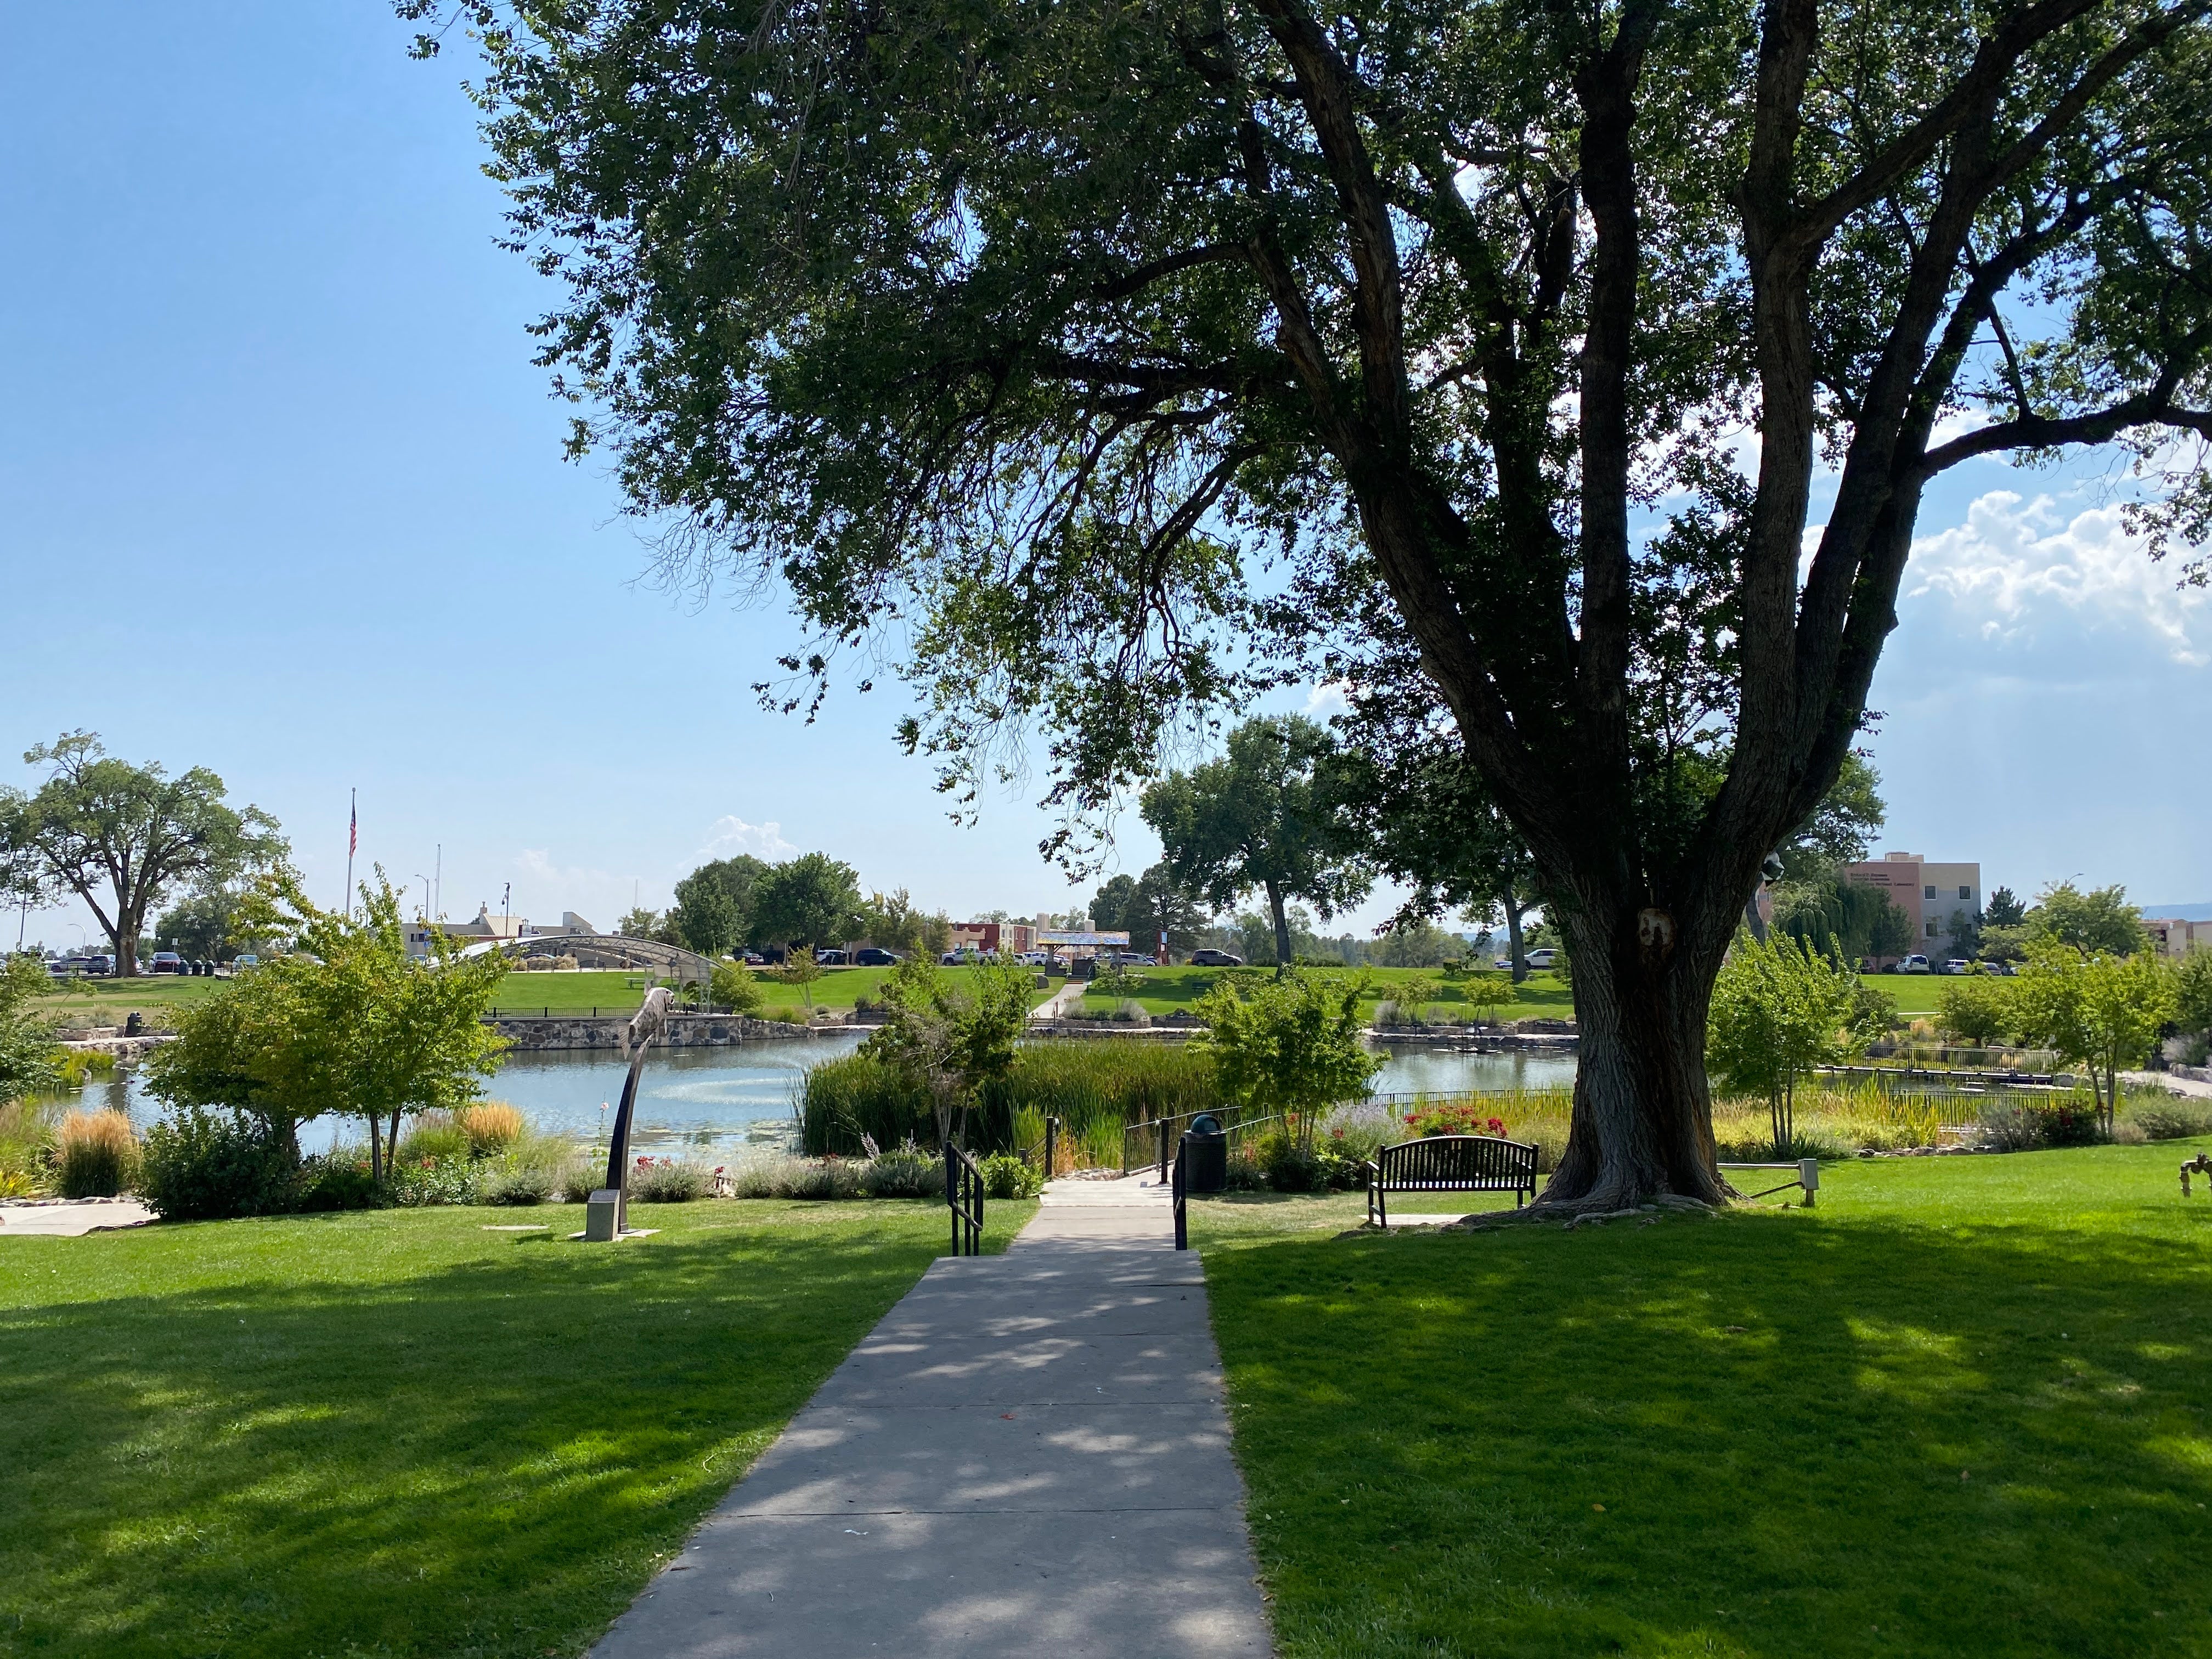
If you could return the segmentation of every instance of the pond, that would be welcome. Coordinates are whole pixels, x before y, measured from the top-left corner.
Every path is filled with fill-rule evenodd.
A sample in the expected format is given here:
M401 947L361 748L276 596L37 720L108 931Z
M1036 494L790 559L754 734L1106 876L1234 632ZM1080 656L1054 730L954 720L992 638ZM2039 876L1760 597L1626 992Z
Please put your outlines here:
M641 1155L713 1154L720 1161L793 1148L797 1136L793 1105L805 1073L813 1065L854 1052L863 1034L852 1032L802 1039L749 1042L737 1046L654 1051L641 1081L632 1142ZM512 1054L491 1083L487 1093L515 1104L538 1130L600 1145L619 1101L627 1062L609 1052L537 1051ZM1425 1046L1382 1046L1386 1063L1372 1085L1376 1094L1454 1094L1571 1085L1576 1070L1573 1058L1522 1052L1476 1055ZM119 1105L143 1126L161 1115L161 1104L142 1092L136 1073L118 1072L112 1079L94 1079L82 1091L82 1103L89 1108ZM337 1138L359 1139L358 1125L325 1119L301 1129L302 1148L319 1152Z

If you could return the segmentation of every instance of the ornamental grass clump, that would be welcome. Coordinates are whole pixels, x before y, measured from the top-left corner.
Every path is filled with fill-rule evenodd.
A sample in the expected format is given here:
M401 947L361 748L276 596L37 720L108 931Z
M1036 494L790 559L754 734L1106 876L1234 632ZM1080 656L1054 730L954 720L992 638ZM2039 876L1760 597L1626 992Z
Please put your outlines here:
M95 1112L71 1111L61 1126L56 1159L57 1186L62 1196L69 1198L112 1197L130 1188L137 1172L138 1145L128 1118L119 1111L109 1109Z
M859 1178L861 1188L868 1196L880 1198L929 1198L941 1195L945 1189L945 1168L943 1159L931 1156L910 1146L882 1152L860 1167Z
M673 1203L694 1201L706 1197L711 1185L710 1173L705 1167L688 1160L640 1157L634 1166L628 1187L631 1196L640 1201L652 1203Z
M53 1101L27 1098L0 1104L0 1198L30 1197L46 1190L52 1177L52 1163L61 1107Z
M518 1142L526 1132L526 1125L521 1110L509 1103L496 1101L483 1101L465 1107L454 1115L454 1121L467 1138L471 1156L488 1157L503 1152Z

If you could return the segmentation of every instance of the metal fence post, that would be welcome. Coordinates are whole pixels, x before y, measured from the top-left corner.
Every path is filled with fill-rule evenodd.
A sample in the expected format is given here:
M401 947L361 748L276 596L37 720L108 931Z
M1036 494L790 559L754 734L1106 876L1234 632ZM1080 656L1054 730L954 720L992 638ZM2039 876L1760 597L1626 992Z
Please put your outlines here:
M1188 1249L1186 1146L1178 1142L1174 1159L1171 1191L1174 1227L1174 1249L1181 1251Z

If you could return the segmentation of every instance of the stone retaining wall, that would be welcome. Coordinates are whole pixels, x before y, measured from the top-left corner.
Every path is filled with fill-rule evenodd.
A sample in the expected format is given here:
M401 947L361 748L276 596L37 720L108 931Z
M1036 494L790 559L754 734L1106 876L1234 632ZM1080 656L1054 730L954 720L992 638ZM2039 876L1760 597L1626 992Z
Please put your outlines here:
M487 1021L519 1051L584 1049L620 1052L629 1017L556 1017L502 1018ZM669 1048L727 1046L740 1042L805 1037L811 1033L806 1026L727 1014L678 1012L670 1014L660 1042Z

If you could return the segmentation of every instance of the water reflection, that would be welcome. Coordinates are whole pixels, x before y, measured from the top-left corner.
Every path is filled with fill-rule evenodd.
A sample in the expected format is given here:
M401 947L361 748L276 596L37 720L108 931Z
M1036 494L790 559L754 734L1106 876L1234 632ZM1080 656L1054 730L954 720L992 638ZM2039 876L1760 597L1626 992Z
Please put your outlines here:
M642 1079L632 1141L641 1155L710 1154L719 1162L796 1147L794 1103L806 1069L857 1048L862 1034L851 1032L796 1040L751 1042L730 1047L654 1051ZM608 1051L539 1051L513 1054L489 1085L488 1095L515 1103L535 1128L586 1145L603 1145L625 1075L625 1061ZM1372 1085L1377 1093L1446 1095L1571 1085L1576 1070L1573 1058L1525 1053L1478 1054L1422 1045L1383 1046L1385 1063ZM94 1109L112 1106L125 1110L143 1127L161 1115L161 1103L143 1093L136 1069L89 1080L77 1103ZM327 1117L302 1127L301 1143L311 1152L360 1137L359 1125Z

